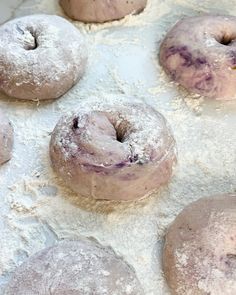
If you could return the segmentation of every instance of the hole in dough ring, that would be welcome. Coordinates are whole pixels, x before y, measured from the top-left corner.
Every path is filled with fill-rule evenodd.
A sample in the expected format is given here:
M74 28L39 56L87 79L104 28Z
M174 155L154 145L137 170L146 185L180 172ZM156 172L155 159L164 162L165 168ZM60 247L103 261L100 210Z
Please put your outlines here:
M181 85L189 91L196 94L215 99L236 99L236 16L225 16L207 15L209 16L191 17L185 18L179 21L167 34L160 47L160 63L169 77Z
M147 0L97 0L96 1L90 0L60 0L60 3L66 14L73 19L85 22L90 22L101 23L109 21L118 20L130 14L137 14L141 12L146 6Z
M187 206L177 217L168 230L165 243L163 257L163 266L166 279L172 291L172 294L181 295L206 295L210 294L219 295L231 295L236 294L236 195L221 195L201 199Z
M15 19L3 24L0 28L0 90L9 96L21 99L35 100L56 99L65 93L81 78L84 73L87 61L87 50L83 36L70 22L58 16L52 15L33 15Z
M151 107L132 98L130 102L122 98L107 97L101 102L97 98L82 101L78 107L78 111L64 117L59 121L53 132L50 145L50 153L52 165L55 171L73 190L81 195L97 199L116 200L134 200L145 196L156 190L163 184L169 181L172 173L172 169L176 161L176 152L175 141L170 128L163 116Z
M30 258L17 269L5 291L4 295L45 295L49 294L54 295L89 295L93 294L100 295L109 295L113 294L120 295L144 295L143 290L136 276L134 269L127 264L122 258L117 256L111 248L104 247L94 241L87 239L82 239L75 241L63 241L34 255Z
M10 122L6 116L0 110L0 165L10 160L12 154L13 142L13 128Z

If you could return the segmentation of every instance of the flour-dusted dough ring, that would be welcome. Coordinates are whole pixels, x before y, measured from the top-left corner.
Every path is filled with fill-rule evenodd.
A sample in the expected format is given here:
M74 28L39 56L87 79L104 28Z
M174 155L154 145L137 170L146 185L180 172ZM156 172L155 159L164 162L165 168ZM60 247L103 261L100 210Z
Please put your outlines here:
M12 152L13 144L13 128L10 122L6 116L0 110L0 165L10 160Z
M232 295L236 294L236 195L222 195L201 199L187 206L177 217L167 232L163 258L164 272L168 283L172 290L172 294L179 295Z
M160 52L160 62L167 74L174 80L191 92L207 97L219 99L231 99L236 98L236 16L221 16L207 15L209 16L189 17L180 21L169 31L161 45Z
M61 242L55 246L46 249L34 255L27 261L17 269L5 291L4 295L89 295L93 294L100 295L144 295L143 290L136 276L134 269L125 262L122 258L117 256L111 248L101 246L97 242L86 239L82 239L75 241L67 241Z
M53 15L33 15L15 19L6 23L0 27L0 90L10 96L22 99L36 100L53 99L58 98L70 89L82 76L84 72L87 59L87 52L84 39L82 35L73 25L63 18Z
M101 103L99 99L91 98L80 103L78 111L61 119L53 131L50 146L50 154L53 168L73 190L84 196L90 196L96 199L119 200L131 200L143 197L159 187L170 179L172 172L172 167L176 160L175 143L172 133L166 121L162 115L149 106L133 99L131 103L123 98L115 98L108 95Z
M97 1L91 0L60 0L61 5L68 16L76 20L86 22L90 22L101 23L120 19L130 14L136 14L142 11L146 6L148 0L95 0Z

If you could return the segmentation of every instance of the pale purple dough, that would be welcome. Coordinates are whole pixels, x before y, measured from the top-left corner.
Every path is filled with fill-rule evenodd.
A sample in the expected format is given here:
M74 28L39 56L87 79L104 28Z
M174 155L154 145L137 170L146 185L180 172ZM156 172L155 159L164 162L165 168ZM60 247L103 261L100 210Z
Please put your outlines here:
M68 16L76 20L87 22L94 22L99 23L121 19L127 15L132 14L136 14L142 11L146 6L148 0L134 0L136 1L130 0L99 0L93 1L95 0L60 0L60 4Z
M57 245L46 249L34 255L25 263L17 269L6 289L4 295L96 295L144 295L143 290L136 276L134 269L125 262L122 258L117 256L111 248L101 246L98 242L85 239L81 239L76 241L67 241L61 242Z
M0 27L0 90L6 94L20 99L37 100L56 99L68 91L84 74L87 62L87 49L83 35L69 22L63 18L55 15L47 15L41 14L21 17L7 22Z
M202 198L188 205L176 218L167 231L163 253L163 268L166 279L173 295L236 295L236 195L228 194Z
M13 128L7 117L0 111L0 165L10 160L12 152L13 142Z
M166 73L174 80L191 92L207 97L219 99L236 99L236 17L232 16L221 16L207 15L209 16L189 17L180 21L170 30L162 43L160 50L160 63L163 67Z
M96 199L119 200L131 200L139 198L157 189L171 178L172 168L176 160L175 143L172 133L166 121L162 115L146 104L138 102L130 102L107 98L102 102L98 99L94 101L92 99L83 101L78 107L78 111L61 119L53 131L50 147L50 152L53 168L73 190L84 196L90 196Z

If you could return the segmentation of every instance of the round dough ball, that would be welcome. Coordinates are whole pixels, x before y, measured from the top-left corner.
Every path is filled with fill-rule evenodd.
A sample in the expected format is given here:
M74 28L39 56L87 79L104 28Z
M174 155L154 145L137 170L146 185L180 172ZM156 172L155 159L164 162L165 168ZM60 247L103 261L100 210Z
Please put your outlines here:
M112 249L104 247L94 241L83 239L76 241L67 241L61 242L57 245L46 249L34 255L26 262L17 269L6 289L5 295L85 295L144 295L143 290L135 274L135 271L121 258L117 256Z
M161 45L160 52L160 63L163 67L166 73L174 80L191 92L207 97L217 99L236 99L236 16L230 16L208 15L197 17L188 17L181 20L169 31Z
M60 0L61 5L67 15L73 19L85 22L90 22L101 23L120 19L130 14L136 14L142 11L146 6L147 0L97 0L96 1L92 0Z
M132 98L132 102L121 98L116 98L108 96L101 101L97 99L83 100L78 107L78 111L64 117L59 121L53 132L50 145L50 154L53 168L58 175L76 192L84 196L90 196L96 199L117 200L133 200L147 195L169 181L172 174L172 168L176 161L176 154L175 141L170 128L163 116L151 107Z
M13 144L13 128L7 117L0 111L0 165L10 160L12 152Z
M236 295L236 195L222 195L201 199L187 206L177 217L167 232L164 250L163 263L165 276L173 294L180 295Z
M53 15L33 15L15 19L3 24L0 28L0 90L6 94L13 97L22 99L35 100L56 99L68 91L82 76L85 70L87 59L87 51L84 39L80 32L70 23L66 20L60 17Z

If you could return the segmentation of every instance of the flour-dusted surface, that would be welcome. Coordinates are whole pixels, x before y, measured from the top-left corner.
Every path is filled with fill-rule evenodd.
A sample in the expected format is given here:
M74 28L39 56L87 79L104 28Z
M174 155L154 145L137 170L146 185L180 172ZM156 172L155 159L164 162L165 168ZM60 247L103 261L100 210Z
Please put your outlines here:
M206 1L202 4L192 0L165 1L149 0L149 4L144 13L138 16L132 16L111 24L97 25L87 25L76 23L88 41L90 54L88 67L84 79L62 98L54 102L34 103L18 101L1 96L0 107L7 112L14 125L15 133L15 145L12 161L0 168L1 200L0 215L1 245L0 249L1 295L5 285L15 268L31 255L47 246L54 244L56 240L66 238L75 238L79 236L93 236L105 245L110 245L134 267L147 295L169 295L161 270L161 252L164 235L168 226L185 205L200 197L220 193L236 191L236 140L235 125L236 103L205 101L201 98L196 98L169 82L158 63L157 54L160 42L169 28L183 15L198 15L202 12L217 12L236 15L236 1ZM93 95L101 97L108 92L133 96L149 103L166 117L172 128L178 145L178 164L170 184L155 195L147 199L134 203L117 204L90 200L78 197L65 187L51 170L48 153L50 134L60 116L75 108L80 100ZM30 0L16 3L19 9L7 13L11 17L20 16L32 13L55 13L63 15L56 0L46 0L36 1ZM5 1L11 5L13 1Z
M202 198L188 205L177 217L170 227L166 236L166 240L164 250L164 255L165 259L163 265L166 276L174 294L183 295L232 295L236 293L235 266L236 251L235 246L236 218L236 195L226 195L214 196Z
M14 19L1 26L0 31L0 74L0 91L12 97L24 99L37 100L58 98L74 85L82 76L85 71L85 67L87 60L87 50L83 37L76 28L63 18L53 15L40 14Z
M236 61L234 57L235 53L235 44L234 40L236 17L227 15L204 15L193 17L187 17L178 21L176 25L169 31L162 43L160 49L160 63L165 71L172 80L178 82L187 89L194 93L214 99L224 100L236 98L235 67Z
M79 194L101 200L121 200L128 201L142 198L159 189L162 184L166 184L172 175L173 167L176 162L176 144L171 131L166 121L162 115L148 105L141 102L136 99L118 95L104 94L104 97L91 97L81 101L76 111L63 117L59 121L53 132L50 144L50 156L53 169L65 182L69 187Z
M0 147L1 145L0 154L0 165L7 162L11 157L11 153L12 153L14 137L13 133L14 133L11 123L1 110L0 111Z
M18 269L7 288L6 295L34 295L38 294L45 295L49 294L74 295L78 294L87 295L95 294L100 295L144 295L142 287L135 274L135 270L131 267L120 257L119 258L110 247L103 247L93 239L80 239L76 241L64 241L59 243L54 246L47 248L32 256Z

